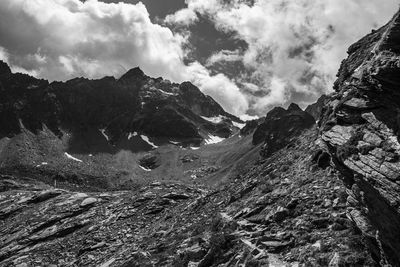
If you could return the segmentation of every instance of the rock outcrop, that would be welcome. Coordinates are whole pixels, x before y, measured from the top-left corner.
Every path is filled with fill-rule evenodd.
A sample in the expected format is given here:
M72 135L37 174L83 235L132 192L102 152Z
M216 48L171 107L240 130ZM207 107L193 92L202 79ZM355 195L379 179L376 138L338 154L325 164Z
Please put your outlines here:
M315 120L311 115L304 111L296 104L292 103L287 110L280 107L277 107L271 110L267 115L264 121L258 126L253 135L253 144L256 145L264 142L262 153L265 156L271 155L274 152L288 144L293 139L306 129L310 128L315 124Z
M321 136L327 145L337 168L341 170L349 195L347 201L348 206L347 215L357 226L365 237L375 260L382 266L400 266L400 145L399 141L400 123L400 15L398 12L387 25L371 33L350 47L348 51L348 58L342 62L335 85L335 93L329 97L320 120Z

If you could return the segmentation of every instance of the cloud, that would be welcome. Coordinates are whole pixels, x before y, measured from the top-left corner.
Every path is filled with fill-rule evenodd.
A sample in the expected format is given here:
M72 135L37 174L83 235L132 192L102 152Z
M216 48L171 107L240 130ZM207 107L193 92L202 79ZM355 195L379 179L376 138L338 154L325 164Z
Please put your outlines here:
M169 29L156 24L151 23L145 6L141 3L134 5L121 3L115 4L108 4L92 0L83 3L77 0L38 0L34 1L20 0L8 0L0 2L0 34L1 38L0 45L8 51L11 64L16 65L28 70L35 70L39 76L54 80L61 80L78 76L100 77L106 75L117 75L126 69L139 65L149 74L157 76L168 72L173 78L178 79L177 75L172 75L174 69L181 66L184 55L182 48L183 37L172 33Z
M0 56L9 63L14 71L26 72L42 78L46 78L50 80L64 80L79 76L97 78L109 75L119 76L132 67L140 66L146 74L155 77L161 76L176 82L191 81L206 93L218 100L227 111L236 114L243 114L248 107L246 100L242 95L237 86L224 75L211 75L206 68L196 61L188 65L183 62L187 53L184 47L187 42L187 35L174 33L167 27L152 23L145 6L140 2L136 5L124 3L105 3L94 0L88 0L84 2L77 0L2 0L0 4ZM191 11L182 11L175 14L174 18L177 22L193 18Z
M188 71L192 77L193 82L198 85L202 89L203 93L210 95L220 104L227 109L231 113L240 115L245 113L248 108L248 101L242 93L237 85L233 82L226 76L220 73L212 76L208 70L198 62L190 64Z
M241 83L245 85L250 81L254 86L243 88L249 92L258 88L264 92L262 97L249 96L252 109L260 115L276 105L287 105L291 102L297 102L304 106L315 100L321 94L330 91L341 61L346 55L347 48L353 43L373 29L381 26L389 20L398 8L398 0L375 1L369 0L326 0L322 1L302 0L293 1L281 0L255 0L252 5L246 1L234 0L230 1L216 0L186 0L187 8L200 15L211 19L219 30L235 34L236 38L245 41L248 46L243 55L242 62L250 74ZM226 52L222 51L209 58L209 62L222 61L226 56Z
M168 24L181 25L188 26L194 23L199 20L198 19L197 15L193 10L189 9L181 9L174 13L166 16L165 21Z
M241 55L239 50L229 51L231 50L222 50L218 52L213 54L212 56L207 59L207 65L211 65L215 64L219 62L231 62L238 61L242 60L243 56Z

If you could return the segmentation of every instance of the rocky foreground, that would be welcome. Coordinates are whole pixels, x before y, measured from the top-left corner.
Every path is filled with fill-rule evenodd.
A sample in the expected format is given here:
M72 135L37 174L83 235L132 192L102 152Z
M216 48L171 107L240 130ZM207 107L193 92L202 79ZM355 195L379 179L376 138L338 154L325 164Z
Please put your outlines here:
M266 159L259 161L249 172L237 177L221 188L214 190L204 187L191 187L180 184L154 183L137 191L121 191L97 193L72 192L38 184L31 180L17 181L8 176L1 176L0 213L0 261L3 266L204 266L342 266L372 266L373 262L366 251L359 232L346 216L346 191L335 170L318 168L318 157L313 156L317 150L315 128L304 133L300 139Z

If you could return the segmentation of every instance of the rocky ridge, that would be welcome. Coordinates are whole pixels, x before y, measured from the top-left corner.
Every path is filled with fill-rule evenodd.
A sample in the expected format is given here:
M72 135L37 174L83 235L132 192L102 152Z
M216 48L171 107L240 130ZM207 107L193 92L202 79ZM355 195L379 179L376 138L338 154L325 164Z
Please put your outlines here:
M349 56L342 63L335 86L336 92L330 96L323 112L319 123L321 128L321 137L333 158L336 168L341 171L349 195L347 199L348 208L347 215L357 226L365 237L374 258L382 266L399 266L400 262L400 185L399 181L400 165L399 121L400 99L398 88L400 84L400 15L398 12L387 25L371 33L350 47L348 51Z
M20 133L23 127L34 133L42 130L44 125L60 138L64 136L69 136L69 151L77 153L115 152L121 149L128 149L134 151L143 150L147 147L138 147L132 144L141 134L153 139L153 143L163 144L172 139L176 141L192 143L198 145L204 140L214 136L225 138L231 136L234 131L233 122L241 123L240 119L228 113L210 97L203 94L199 89L189 82L178 84L159 78L152 78L147 76L138 68L132 69L118 79L111 77L106 77L96 80L78 78L63 82L53 82L37 79L26 74L12 73L5 63L1 61L0 76L0 138L7 137L12 137Z

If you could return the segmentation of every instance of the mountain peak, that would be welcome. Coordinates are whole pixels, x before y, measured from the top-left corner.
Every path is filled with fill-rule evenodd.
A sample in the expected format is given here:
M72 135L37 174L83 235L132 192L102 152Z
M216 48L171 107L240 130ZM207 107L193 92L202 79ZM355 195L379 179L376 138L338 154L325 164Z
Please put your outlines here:
M297 104L293 103L291 103L288 108L287 111L303 111Z
M129 80L133 79L146 77L145 73L138 67L136 67L129 70L123 75L121 76L119 80Z

